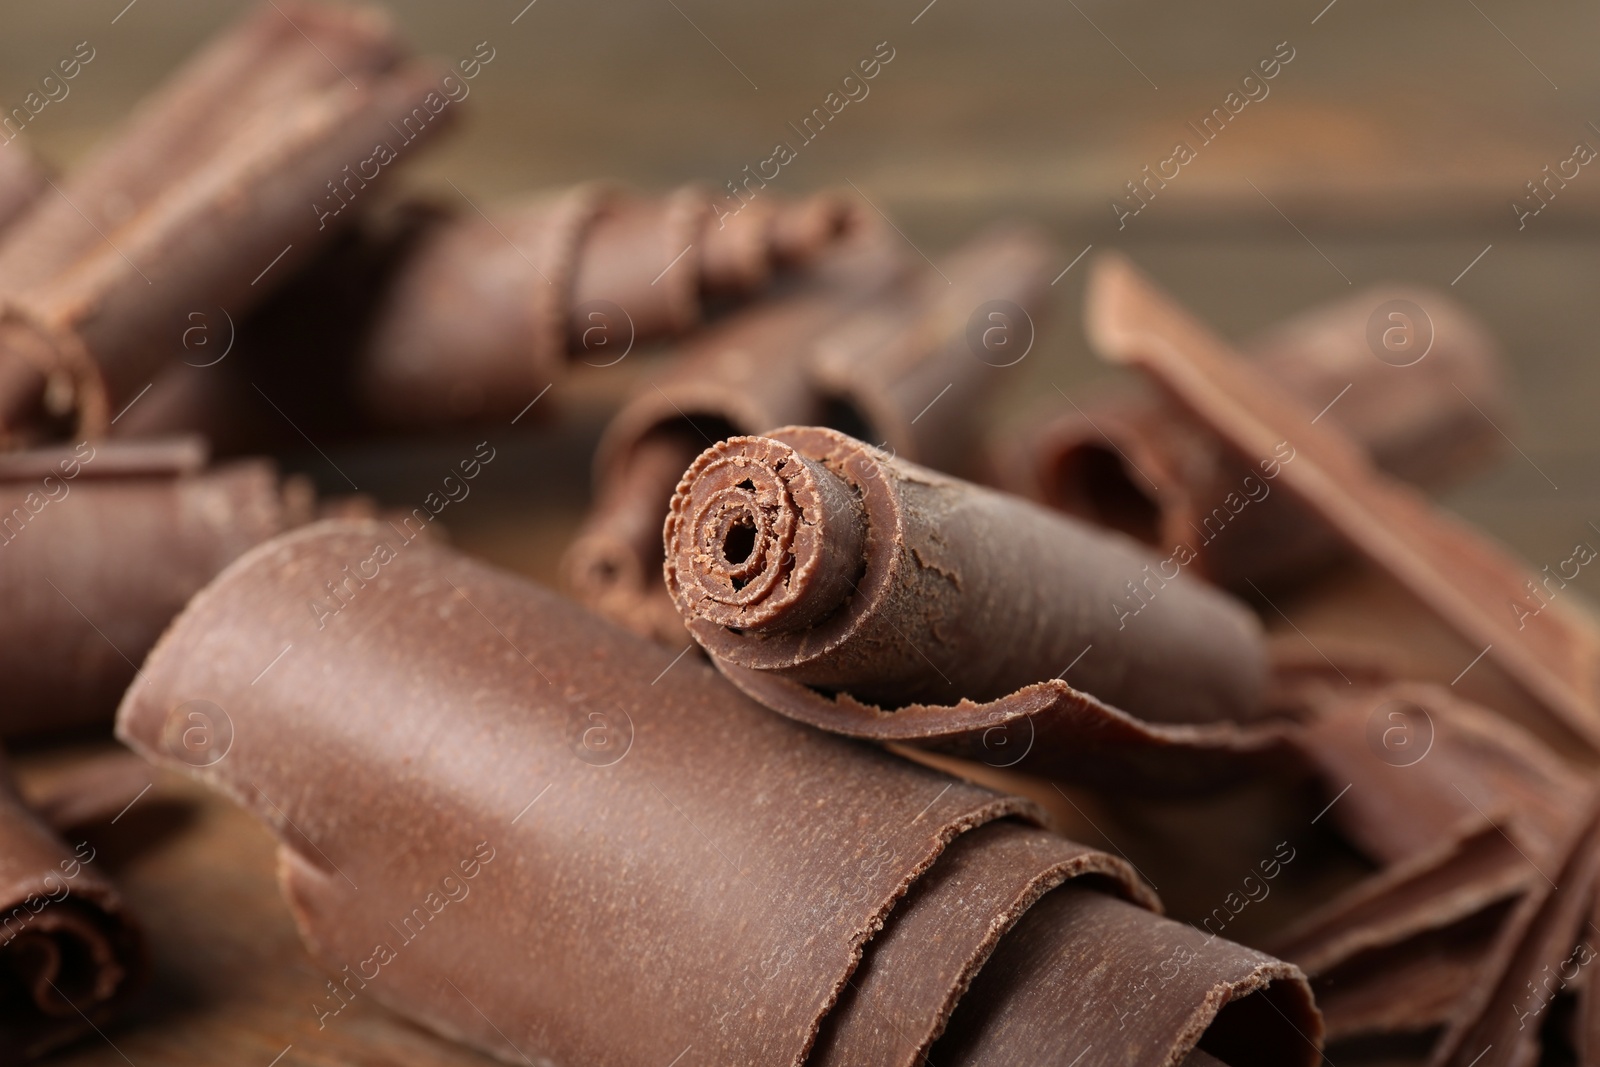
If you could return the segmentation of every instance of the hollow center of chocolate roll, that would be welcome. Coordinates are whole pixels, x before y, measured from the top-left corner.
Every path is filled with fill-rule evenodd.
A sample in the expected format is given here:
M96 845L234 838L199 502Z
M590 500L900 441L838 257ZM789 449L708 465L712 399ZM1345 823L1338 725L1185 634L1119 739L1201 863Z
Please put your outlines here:
M742 436L721 443L699 456L680 484L666 528L668 587L689 616L746 632L791 632L823 619L848 601L865 566L866 527L863 509L852 486L821 464L772 439Z
M740 519L728 531L723 540L723 557L729 564L744 563L753 553L755 545L756 527L754 522Z

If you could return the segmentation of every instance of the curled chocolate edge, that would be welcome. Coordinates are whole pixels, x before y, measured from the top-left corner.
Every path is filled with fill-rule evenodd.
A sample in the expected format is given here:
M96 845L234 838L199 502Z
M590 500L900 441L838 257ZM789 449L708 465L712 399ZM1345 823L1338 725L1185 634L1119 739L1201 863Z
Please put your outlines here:
M1337 536L1299 504L1272 493L1271 482L1234 458L1221 441L1176 405L1148 389L1116 388L1068 399L1075 409L1042 420L996 446L990 463L998 484L1058 509L1121 530L1159 548L1187 542L1198 552L1197 567L1214 581L1233 589L1300 576L1336 561L1344 554ZM1326 417L1362 448L1379 468L1399 479L1434 490L1459 481L1498 452L1503 440L1494 428L1511 423L1501 350L1475 315L1442 293L1409 286L1384 285L1299 313L1243 344L1250 369ZM1392 354L1371 334L1374 315L1389 307L1396 320L1378 320L1422 351Z
M149 758L186 769L261 816L280 838L283 883L307 943L351 995L370 995L429 1027L493 1053L602 1057L677 1055L688 1045L740 1062L802 1063L827 1019L849 1031L855 1012L914 1003L922 1028L897 1051L916 1062L966 982L987 989L980 957L1017 941L1000 933L1019 915L1066 915L1043 966L1056 996L1082 1008L1077 1022L1051 1011L1030 1024L1076 1040L1100 1032L1109 1051L1123 1037L1110 1007L1139 1008L1137 1063L1178 1064L1198 1043L1224 1054L1232 1018L1266 1016L1264 995L1293 1015L1261 1039L1257 1062L1315 1063L1320 1022L1297 969L1147 913L1150 896L1117 861L1029 828L1031 806L765 713L706 667L618 630L529 583L430 545L393 549L347 610L321 630L305 603L324 571L385 541L384 526L344 522L309 527L255 548L200 593L164 636L119 712L119 734ZM998 908L991 925L967 921L966 950L943 946L939 981L912 989L902 981L873 981L874 964L889 976L963 876L950 857L1014 854L1009 892L987 886ZM1097 986L1069 964L1111 950L1117 966L1150 977L1176 947L1187 947L1182 997L1157 1005L1078 995ZM237 729L227 757L199 768L173 747L169 719L184 698L200 692L227 709ZM454 925L450 939L400 937L380 917L405 913L440 870L449 874L434 914ZM1133 901L1111 909L1138 940L1130 952L1101 939L1102 892L1076 890L1085 875ZM297 647L255 686L247 667L292 637ZM590 1009L600 994L629 1004L633 1027ZM985 1031L958 1007L944 1041ZM633 966L640 952L673 967L671 984ZM391 943L372 971L339 965L371 953L372 942ZM967 1063L1012 1064L1003 1048L973 1053ZM505 924L538 900L527 926ZM770 1011L742 1011L757 990Z
M8 1063L32 1059L92 1031L120 1011L145 978L148 966L143 937L112 883L94 866L95 850L85 842L72 849L23 804L11 782L9 768L0 764L0 1054Z
M313 487L301 477L282 477L268 460L237 461L208 468L204 444L190 437L146 442L104 442L0 454L0 597L9 607L0 622L0 667L8 686L0 733L5 737L53 732L110 721L122 692L135 677L138 663L191 595L248 548L316 517ZM359 514L364 506L358 499L350 505Z
M0 443L13 448L65 435L104 437L116 413L173 360L174 342L192 322L184 317L195 308L241 310L267 291L253 283L290 248L286 272L334 232L347 200L335 194L326 209L318 204L346 167L374 155L370 145L383 144L387 163L399 154L386 140L407 123L402 149L448 125L454 113L422 106L435 92L439 72L427 64L402 61L391 20L369 8L333 12L311 7L296 9L315 38L368 79L364 92L350 93L341 72L305 59L306 35L279 9L267 4L213 40L150 97L127 127L63 182L63 200L43 199L0 242L0 286L7 292L0 319ZM350 198L384 176L382 165L372 177L343 176L343 192ZM76 204L86 204L93 215L77 216ZM98 239L113 232L114 247Z
M624 625L672 644L681 640L682 627L652 573L661 559L659 541L643 542L637 531L661 523L679 474L701 447L735 434L762 433L787 424L829 424L909 459L949 470L970 465L977 407L1005 378L1006 366L1025 357L1045 313L1050 242L1025 227L1000 226L982 232L951 253L943 273L909 273L897 247L881 247L884 232L865 230L817 268L818 282L833 291L831 307L816 315L778 305L756 308L695 340L668 371L629 401L607 427L595 461L599 502L568 554L568 584L585 603ZM993 354L972 336L971 319L987 307L1005 323L995 329L1022 354ZM669 475L658 457L670 448L683 462ZM642 584L601 576L598 566L615 575L647 574Z
M704 452L679 485L665 529L667 585L691 632L733 682L765 705L820 728L862 738L910 743L1000 766L1113 785L1189 789L1285 755L1285 723L1272 721L1264 704L1265 654L1250 616L1204 587L1160 588L1155 599L1165 618L1121 638L1113 602L1099 628L1086 621L1094 607L1071 603L1070 593L1112 589L1122 569L1140 578L1144 555L1134 546L1018 500L915 467L829 429L788 426L764 438L735 438ZM1095 683L1136 701L1147 713L1138 717L1044 670L1037 638L1019 637L1020 654L1004 646L1018 622L964 623L960 597L977 595L1031 605L1016 612L1029 632L1093 631L1086 640L1106 644ZM1113 654L1121 647L1163 665L1159 676L1135 678ZM986 661L982 682L953 682L944 671L960 673L977 660ZM957 700L924 702L942 683L955 686ZM906 611L933 612L933 628L904 616ZM951 643L963 655L939 668L925 648L945 662ZM1081 649L1048 651L1065 664ZM735 529L741 534L733 563L727 554Z

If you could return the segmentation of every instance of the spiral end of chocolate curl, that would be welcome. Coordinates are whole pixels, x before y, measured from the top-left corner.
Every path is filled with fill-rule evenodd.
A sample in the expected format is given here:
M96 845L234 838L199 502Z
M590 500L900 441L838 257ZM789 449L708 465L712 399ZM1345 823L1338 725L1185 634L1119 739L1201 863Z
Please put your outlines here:
M667 586L684 617L746 632L781 633L803 629L831 615L850 599L865 567L867 524L861 502L850 484L822 464L773 439L737 436L712 447L697 458L676 488L664 532Z

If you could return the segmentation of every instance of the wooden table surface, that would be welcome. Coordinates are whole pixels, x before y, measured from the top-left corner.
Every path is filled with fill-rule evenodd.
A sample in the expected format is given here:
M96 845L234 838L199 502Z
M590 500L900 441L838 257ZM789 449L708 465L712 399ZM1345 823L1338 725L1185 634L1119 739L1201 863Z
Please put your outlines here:
M1600 523L1600 363L1592 355L1600 324L1600 174L1585 166L1521 229L1512 202L1582 142L1600 147L1599 70L1591 56L1600 9L1570 0L1527 8L1496 0L1427 0L1402 7L1349 0L1124 3L942 0L736 4L721 0L650 0L589 6L569 0L408 0L390 5L418 49L453 59L487 40L496 57L473 86L473 119L406 177L413 187L449 190L447 178L477 200L606 175L653 188L691 180L719 187L770 152L881 41L895 51L865 98L847 107L773 184L785 194L841 185L893 216L916 249L934 261L972 229L1001 216L1034 218L1060 241L1062 269L1085 248L1123 250L1230 337L1383 279L1439 286L1484 317L1504 341L1520 403L1501 463L1445 500L1538 565L1562 559ZM460 1064L486 1062L360 1001L320 1031L310 1003L325 989L274 889L272 839L256 822L186 781L164 775L123 821L94 831L156 949L156 978L133 1018L52 1058L58 1064ZM246 4L86 0L68 5L12 5L0 34L0 102L10 108L78 41L91 41L97 57L24 136L36 150L65 168L189 50ZM549 399L563 416L538 426L483 430L508 455L450 515L458 546L547 582L587 500L587 457L610 404L643 360L558 385ZM1170 845L1260 799L1243 792L1186 814L1109 810L1082 796L1083 812L1061 811L1065 829L1093 842L1104 829L1154 874L1177 911L1226 891L1229 855L1185 856ZM1054 286L1055 317L985 417L998 430L1026 416L1037 398L1105 375L1081 340L1081 263ZM469 435L330 447L333 461L380 501L412 507ZM1284 41L1295 57L1141 212L1120 227L1111 202L1179 140ZM1303 900L1350 876L1350 861L1324 840L1321 865L1297 889ZM345 485L310 449L282 459L334 490ZM1333 594L1292 612L1310 627L1341 625ZM25 776L78 756L58 749L22 753ZM1266 834L1302 818L1292 797ZM1586 572L1574 584L1581 598L1597 580Z

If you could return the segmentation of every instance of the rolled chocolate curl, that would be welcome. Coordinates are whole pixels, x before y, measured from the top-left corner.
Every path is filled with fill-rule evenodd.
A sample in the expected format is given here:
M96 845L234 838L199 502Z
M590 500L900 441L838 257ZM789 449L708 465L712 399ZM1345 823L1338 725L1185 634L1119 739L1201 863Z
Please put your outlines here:
M679 483L665 529L667 587L694 637L735 684L769 706L813 725L880 740L899 740L993 760L985 744L1010 743L1021 768L1064 773L1106 757L1103 749L1267 744L1266 657L1256 619L1226 596L1171 570L1140 546L1021 500L930 471L824 428L787 427L767 437L735 437L702 453Z
M1135 905L1151 900L1122 862L1031 828L1031 806L765 713L703 664L627 634L528 582L374 524L328 523L286 535L249 553L193 599L156 648L119 712L119 735L153 760L187 769L259 815L279 836L282 884L309 948L334 975L318 1021L333 1027L350 999L369 997L436 1031L516 1062L665 1063L689 1049L711 1063L805 1063L823 1026L893 1063L916 1063L984 956L1041 893L1073 928L1063 940L1110 971L1153 972L1164 960L1151 952L1173 925ZM1175 1064L1267 996L1314 1042L1318 1021L1296 970L1203 936L1178 994L1185 1026L1122 1030L1108 1008L1031 1020L1101 1046L1089 1063ZM224 710L234 729L227 754L198 767L181 746L182 708L200 698ZM1262 1062L1313 1064L1317 1050L1280 1026L1257 1034ZM1078 885L1129 900L1122 941L1095 937L1097 901L1065 892ZM315 609L325 579L353 561L372 561L343 609L331 617ZM914 1025L903 1035L872 1034L856 1014L877 1008ZM952 919L944 944L918 933ZM597 1003L628 1005L626 1016L593 1010ZM990 1015L997 1026L1009 1010L1001 997Z
M72 849L22 804L11 781L9 769L0 764L0 1061L20 1064L93 1031L112 1017L136 988L147 967L142 939L115 888L94 865L95 850L85 842Z
M597 500L562 559L563 579L575 598L599 614L642 635L668 643L682 639L682 623L668 598L660 593L655 565L660 555L659 515L682 473L703 445L701 440L684 432L656 433L638 442L616 476L599 485Z
M956 1067L1021 1067L1044 1063L1070 1064L1080 1055L1083 1063L1253 1064L1320 1061L1321 1026L1306 992L1294 983L1295 969L1260 953L1221 941L1193 927L1149 917L1114 899L1069 886L1045 898L1025 916L977 978L929 1062ZM1109 1050L1099 1046L1097 1031L1120 1034L1121 1042Z
M707 298L748 295L764 287L776 271L805 267L865 223L846 201L826 193L795 202L772 200L769 207L718 221L709 192L691 185L662 196L642 196L605 184L588 184L484 214L464 213L444 222L420 239L386 289L354 369L356 395L369 414L381 424L412 426L514 415L576 359L603 367L624 358L633 346L683 334L701 322Z
M830 411L848 417L849 423L835 426L888 448L916 463L954 473L969 472L975 465L977 420L974 414L1011 368L1028 356L1047 307L1049 268L1056 249L1034 228L999 225L957 249L937 272L922 274L913 289L864 308L820 339L809 372ZM764 432L782 424L773 423L747 432Z
M430 67L400 64L388 19L367 9L346 13L308 6L266 5L208 45L139 111L127 127L18 226L0 248L0 442L12 446L65 432L64 422L75 418L78 436L99 436L178 350L193 313L240 315L270 287L256 284L272 268L282 276L333 233L347 204L365 195L424 139L454 117Z
M604 183L591 183L492 210L489 217L422 198L370 213L295 276L237 329L238 351L218 364L229 334L223 320L198 320L184 336L190 365L168 369L115 429L122 437L202 433L226 453L256 452L301 442L295 430L257 396L293 397L292 420L314 439L510 416L536 418L551 405L527 406L575 363L607 368L638 348L681 334L768 289L798 286L840 247L866 240L881 248L885 242L836 196L822 194L745 211L718 230L706 195L692 187L653 197ZM640 278L648 243L669 244L681 238L693 247L652 287L653 273Z
M1096 263L1091 279L1087 330L1101 358L1138 367L1245 463L1264 461L1287 446L1296 458L1278 465L1273 489L1293 497L1342 540L1414 596L1472 648L1481 649L1482 662L1458 679L1469 696L1480 692L1473 675L1498 671L1524 699L1488 704L1564 745L1577 741L1592 750L1600 746L1600 628L1567 600L1539 598L1535 573L1482 533L1441 511L1416 492L1375 469L1362 450L1332 424L1316 422L1316 412L1256 373L1234 352L1121 258L1107 257Z
M974 410L1031 344L1036 321L1042 320L1049 243L1032 230L1003 226L980 235L948 257L945 269L902 279L898 261L871 247L834 267L835 296L789 310L755 310L700 340L656 382L629 402L608 427L596 460L598 503L566 557L567 582L580 600L623 625L672 643L682 639L674 610L654 576L662 558L659 537L638 537L646 527L659 531L677 477L699 449L729 435L761 433L789 424L826 424L858 435L911 460L954 469L970 464ZM668 453L682 462L672 474Z
M1163 549L1182 543L1195 547L1203 573L1231 589L1296 576L1341 556L1341 542L1325 525L1236 458L1223 442L1172 404L1145 393L1124 390L1107 393L1024 433L995 463L1002 484L1062 510L1115 528ZM1243 349L1255 371L1342 430L1387 474L1425 488L1441 489L1480 467L1499 450L1501 439L1494 426L1510 422L1499 349L1485 327L1459 303L1431 290L1384 285L1296 316L1248 343ZM1391 352L1382 339L1401 334L1416 351Z
M709 444L752 427L768 427L822 416L825 404L812 387L806 366L819 337L869 300L879 297L904 278L905 264L898 252L870 236L838 252L801 291L733 313L686 344L675 359L616 414L602 436L595 459L596 502L561 563L565 583L582 603L634 631L672 644L683 641L682 624L660 584L661 528L674 487L693 457Z
M1048 892L1068 881L1135 900L1146 909L1158 906L1153 896L1119 867L1106 864L1104 854L1037 830L1003 821L981 826L957 838L896 908L864 954L863 961L821 1029L807 1063L814 1067L858 1063L906 1067L922 1062L970 984L1007 933ZM1148 911L1129 903L1147 925L1151 921Z
M98 444L0 455L0 620L0 671L8 685L0 734L16 736L109 721L122 692L135 677L137 664L190 596L248 548L313 517L312 489L298 479L283 481L269 461L245 461L206 470L204 447L191 439L158 443Z

